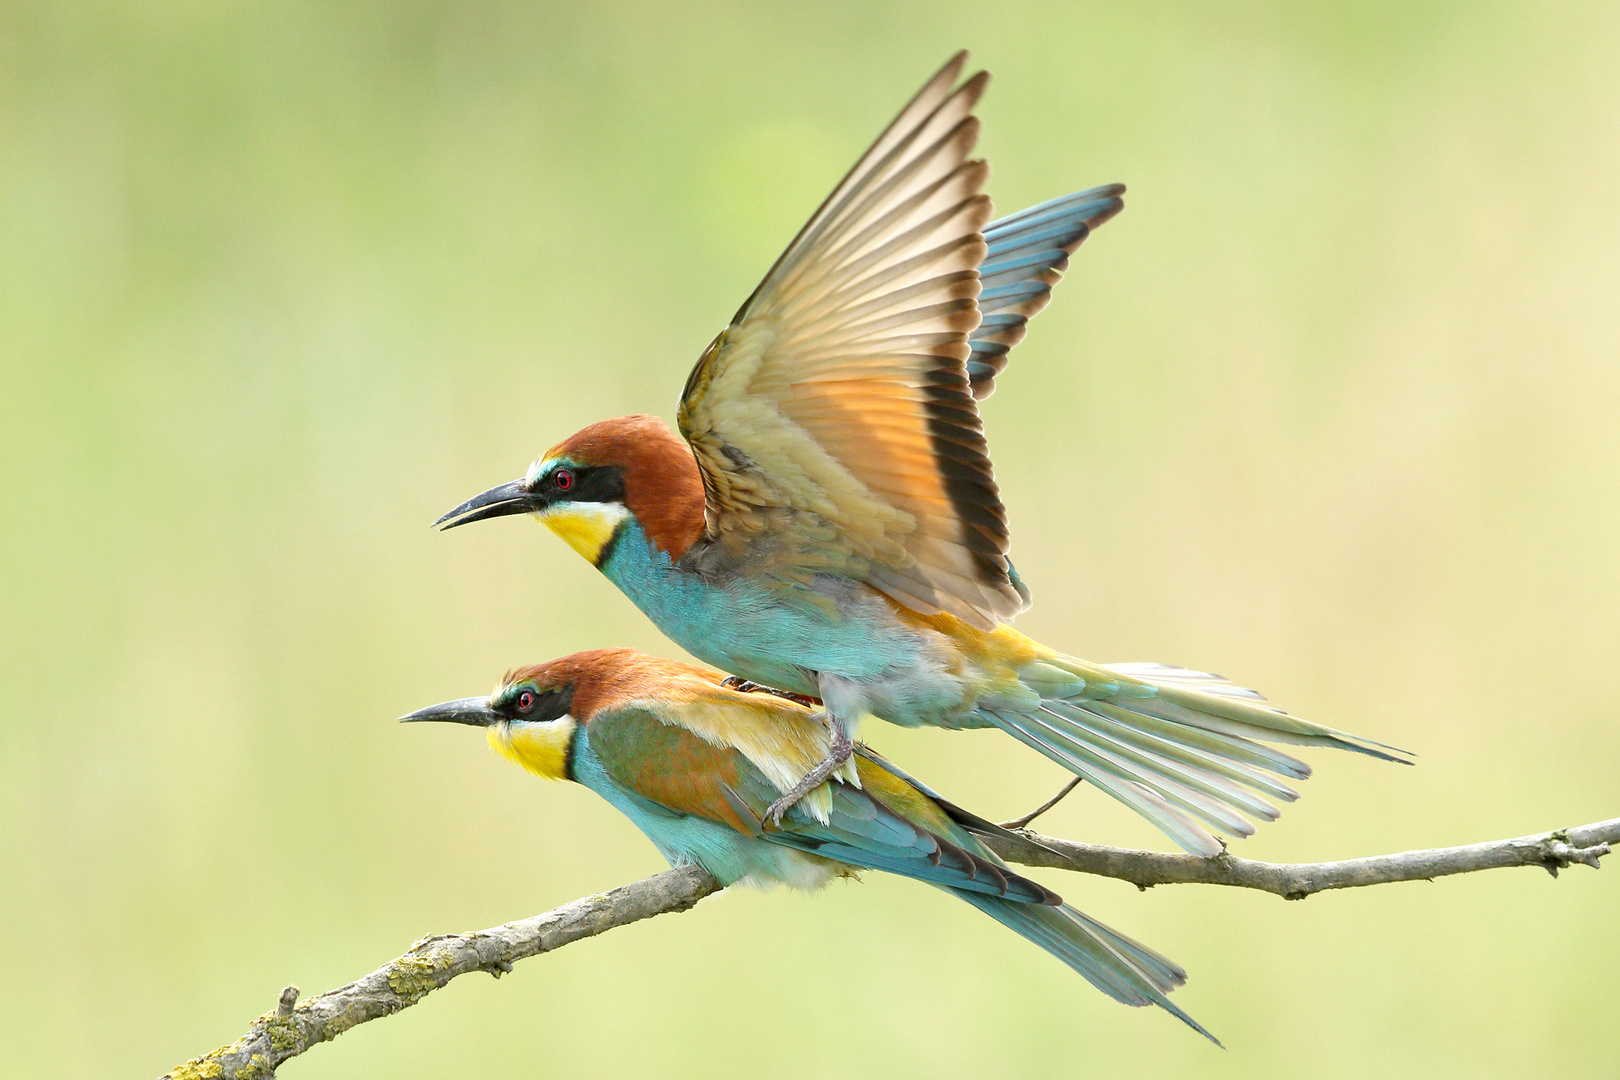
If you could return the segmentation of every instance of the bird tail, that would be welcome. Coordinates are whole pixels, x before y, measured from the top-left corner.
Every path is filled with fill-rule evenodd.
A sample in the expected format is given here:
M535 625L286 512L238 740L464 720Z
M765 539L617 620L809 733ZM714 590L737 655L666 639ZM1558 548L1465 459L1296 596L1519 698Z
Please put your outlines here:
M1311 774L1309 766L1265 742L1329 746L1409 765L1406 752L1297 718L1266 705L1262 696L1209 673L1155 664L1096 665L1052 653L1030 661L1017 671L1022 694L1004 695L979 707L982 717L1144 815L1188 851L1207 858L1223 850L1210 828L1245 837L1255 832L1249 818L1270 822L1281 813L1271 801L1292 802L1298 794L1276 777L1303 780Z
M1116 932L1067 905L1058 906L1017 902L983 893L947 887L948 890L1068 965L1107 995L1130 1006L1158 1005L1219 1046L1221 1042L1167 998L1168 993L1186 983L1186 973L1180 966L1143 945Z

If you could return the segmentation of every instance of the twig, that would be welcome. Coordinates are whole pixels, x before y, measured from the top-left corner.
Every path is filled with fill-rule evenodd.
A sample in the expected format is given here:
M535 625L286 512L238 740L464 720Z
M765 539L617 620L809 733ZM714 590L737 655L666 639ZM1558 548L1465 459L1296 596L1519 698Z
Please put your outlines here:
M293 1005L298 991L292 986L283 991L277 1008L256 1020L242 1038L205 1056L186 1062L165 1075L167 1080L267 1080L282 1063L358 1024L406 1009L459 975L482 970L498 977L518 961L653 915L686 910L722 887L706 871L686 865L595 896L585 897L546 913L482 931L424 938L400 957L355 982Z
M281 1063L361 1023L400 1011L460 975L481 970L498 977L518 961L653 915L687 910L722 886L703 870L688 865L572 903L543 914L483 931L425 938L399 958L355 982L295 1004L296 987L283 989L277 1007L254 1022L238 1041L172 1069L163 1080L268 1080ZM1210 858L1087 845L1025 831L990 843L1004 859L1028 865L1051 867L1123 879L1145 889L1158 884L1199 883L1255 888L1295 900L1325 890L1431 878L1507 866L1542 866L1552 874L1575 863L1596 867L1620 837L1620 817L1579 827L1482 844L1316 864L1272 864L1222 855Z
M1611 843L1620 842L1620 817L1584 826L1523 837L1450 848L1430 849L1326 863L1274 864L1239 858L1223 853L1211 858L1091 845L1020 831L1017 840L994 839L988 842L1003 859L1027 865L1050 867L1123 879L1144 888L1163 884L1202 883L1259 889L1293 900L1328 890L1434 878L1501 867L1542 866L1552 874L1575 863L1598 867L1600 857L1609 853Z
M1082 782L1083 777L1075 776L1059 791L1052 797L1032 811L1020 817L998 823L1004 828L1015 830L1024 829L1034 820L1055 806Z

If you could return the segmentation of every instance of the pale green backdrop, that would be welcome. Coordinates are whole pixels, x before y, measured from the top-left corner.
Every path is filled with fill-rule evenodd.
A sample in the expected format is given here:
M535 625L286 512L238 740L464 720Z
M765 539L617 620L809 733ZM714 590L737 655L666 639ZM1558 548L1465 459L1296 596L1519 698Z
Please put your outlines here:
M1620 814L1615 664L1620 620L1620 21L1606 4L989 4L73 3L0 4L0 1055L7 1078L148 1076L235 1037L290 981L313 993L369 971L424 933L487 926L645 875L662 865L647 841L586 791L522 775L461 729L399 728L401 712L486 689L506 667L590 646L674 649L572 552L524 521L437 534L427 524L594 418L673 408L688 366L822 195L926 75L964 44L997 76L981 110L1002 211L1108 180L1130 184L1127 212L1091 239L984 411L1022 567L1038 599L1019 627L1083 657L1205 665L1266 691L1292 711L1417 751L1415 769L1320 752L1303 800L1240 850L1272 860L1333 858L1507 836ZM1506 871L1285 903L1260 894L1041 875L1086 910L1178 959L1192 974L1178 1001L1227 1041L1222 1053L1163 1015L1120 1007L964 905L907 882L842 883L819 896L735 894L526 963L500 982L476 976L284 1067L290 1077L1171 1077L1614 1076L1620 871ZM908 733L877 725L872 742L967 806L1008 817L1056 788L1058 770L997 734ZM1045 821L1056 834L1127 845L1164 842L1117 805L1083 790Z

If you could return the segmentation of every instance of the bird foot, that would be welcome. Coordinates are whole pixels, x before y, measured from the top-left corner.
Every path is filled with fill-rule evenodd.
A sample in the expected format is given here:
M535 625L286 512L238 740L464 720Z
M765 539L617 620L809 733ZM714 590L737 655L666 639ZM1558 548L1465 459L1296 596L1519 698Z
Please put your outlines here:
M768 828L779 828L784 814L806 796L824 783L850 759L854 750L854 744L849 735L838 723L829 721L831 739L827 757L817 765L766 810L763 821Z
M722 686L744 693L764 693L813 708L821 704L820 699L779 689L744 679L738 676L732 675L723 680Z

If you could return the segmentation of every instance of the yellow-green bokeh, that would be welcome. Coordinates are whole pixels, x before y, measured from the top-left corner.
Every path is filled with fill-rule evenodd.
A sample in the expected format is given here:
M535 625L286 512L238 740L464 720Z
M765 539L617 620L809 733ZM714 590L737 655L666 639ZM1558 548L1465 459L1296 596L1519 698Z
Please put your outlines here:
M1212 666L1308 716L1417 751L1416 769L1319 752L1305 798L1241 851L1272 860L1332 858L1512 835L1620 814L1614 662L1620 626L1620 18L1600 4L1006 4L40 3L0 5L0 494L0 1052L7 1077L145 1076L234 1037L292 981L311 993L361 975L423 935L520 917L656 870L652 847L588 792L523 776L465 731L396 727L401 712L486 689L507 666L607 644L673 649L576 555L525 522L505 521L440 536L427 523L590 420L633 410L671 415L686 368L808 212L914 87L959 45L997 74L981 112L1001 210L1115 179L1130 184L1127 212L1090 241L984 411L1023 570L1038 597L1020 628L1081 656ZM500 982L475 977L285 1066L285 1077L1595 1076L1614 1075L1620 882L1580 868L1559 879L1517 870L1284 903L1259 894L1042 876L1090 913L1174 956L1192 975L1179 1000L1230 1047L1219 1052L1161 1014L1122 1008L965 906L905 881L839 885L818 896L735 894L526 963ZM873 742L964 804L1005 817L1049 794L1060 774L1007 739L876 727ZM1082 790L1045 822L1058 834L1130 845L1163 841L1116 805Z

